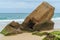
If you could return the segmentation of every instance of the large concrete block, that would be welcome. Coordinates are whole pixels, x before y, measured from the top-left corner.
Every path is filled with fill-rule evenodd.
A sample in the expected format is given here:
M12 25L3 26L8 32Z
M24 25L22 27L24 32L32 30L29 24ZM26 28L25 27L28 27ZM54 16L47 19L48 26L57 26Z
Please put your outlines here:
M34 26L38 24L43 24L47 22L48 21L50 21L54 14L54 10L55 8L48 3L46 2L44 2L36 8L29 16L28 15L22 24L23 28L23 29L31 27L32 28Z
M13 21L9 24L8 25L10 26L17 29L18 27L19 29L20 25L18 22Z
M18 23L13 21L7 25L7 26L0 32L5 35L15 34L22 33L22 30L20 28L21 25Z
M40 24L41 23L35 24L31 22L29 22L29 23L24 25L23 27L25 26L26 27L22 29L24 29L30 31L39 31L50 30L54 29L54 22L50 21L47 21L47 22Z
M33 26L33 30L37 31L41 31L50 30L54 29L54 22L50 21L48 21L42 24L37 24Z
M30 15L26 17L25 21L22 23L28 23L30 20L34 22L35 23L43 23L51 19L54 13L54 9L56 9L48 3L46 2L44 2L36 8Z

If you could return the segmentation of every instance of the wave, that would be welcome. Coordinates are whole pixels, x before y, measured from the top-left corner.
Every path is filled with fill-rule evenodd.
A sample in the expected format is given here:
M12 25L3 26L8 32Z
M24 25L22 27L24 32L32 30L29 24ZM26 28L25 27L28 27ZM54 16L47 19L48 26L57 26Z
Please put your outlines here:
M1 21L24 21L24 19L8 19L6 20L0 20ZM52 18L51 20L60 20L60 17L56 18Z
M53 18L50 20L60 20L60 17L56 17L58 18Z
M1 21L24 21L24 19L9 19L7 20L0 20Z

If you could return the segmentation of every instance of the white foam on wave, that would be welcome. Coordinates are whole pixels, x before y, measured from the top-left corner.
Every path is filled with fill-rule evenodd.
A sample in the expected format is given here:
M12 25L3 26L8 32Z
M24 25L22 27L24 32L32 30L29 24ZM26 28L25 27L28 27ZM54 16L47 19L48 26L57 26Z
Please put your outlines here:
M0 30L1 32L3 28L4 29L6 25L13 21L17 22L21 24L24 20L25 19L14 19L10 20L0 20Z
M60 17L56 18L52 18L52 20L60 20Z
M52 18L52 20L54 23L54 29L60 29L60 17L56 18Z
M24 21L24 19L12 19L8 20L0 20L0 22L3 21ZM56 18L52 18L51 20L60 20L60 17Z
M24 19L11 19L9 20L0 20L1 21L24 21Z

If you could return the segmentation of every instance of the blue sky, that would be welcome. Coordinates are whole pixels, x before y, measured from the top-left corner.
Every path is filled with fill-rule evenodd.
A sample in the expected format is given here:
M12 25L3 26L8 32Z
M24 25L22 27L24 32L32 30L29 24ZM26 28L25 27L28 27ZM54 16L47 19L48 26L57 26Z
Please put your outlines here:
M0 13L30 13L40 4L44 1L46 1L55 7L55 13L60 13L60 0L0 0Z

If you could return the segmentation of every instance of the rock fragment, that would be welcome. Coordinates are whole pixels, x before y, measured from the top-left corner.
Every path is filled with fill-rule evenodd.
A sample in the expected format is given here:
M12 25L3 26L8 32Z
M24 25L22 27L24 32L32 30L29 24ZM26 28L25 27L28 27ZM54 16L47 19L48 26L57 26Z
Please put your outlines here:
M16 34L22 33L22 30L20 28L21 25L18 23L14 21L13 21L7 25L1 32L1 33L5 35Z

